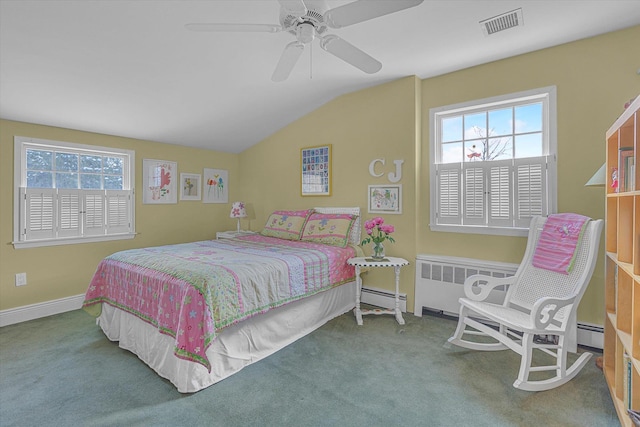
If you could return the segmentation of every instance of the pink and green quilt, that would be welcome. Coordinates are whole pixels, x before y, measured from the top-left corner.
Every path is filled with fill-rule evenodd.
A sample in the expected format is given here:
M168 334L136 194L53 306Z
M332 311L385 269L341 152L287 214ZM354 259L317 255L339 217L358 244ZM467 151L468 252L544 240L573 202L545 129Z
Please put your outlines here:
M162 333L169 335L175 339L174 353L178 357L200 363L211 369L205 352L222 329L260 313L354 280L355 270L345 262L355 255L355 248L348 246L344 248L316 243L292 241L258 235L252 235L236 239L207 241L128 250L113 254L101 261L85 295L84 308L91 312L91 308L104 302L130 313L155 326Z

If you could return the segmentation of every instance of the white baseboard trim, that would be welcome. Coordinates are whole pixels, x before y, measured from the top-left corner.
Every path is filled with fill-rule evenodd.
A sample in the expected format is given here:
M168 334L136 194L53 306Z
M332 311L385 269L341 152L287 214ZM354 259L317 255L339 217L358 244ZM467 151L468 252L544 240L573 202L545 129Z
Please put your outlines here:
M577 327L577 344L600 349L603 349L604 343L604 329L602 325L588 324L589 323L578 322Z
M602 350L604 345L604 327L601 325L593 324L582 322L577 322L577 334L576 336L577 344L583 346L590 347ZM457 313L451 313L440 310L434 310L426 309L437 315L444 315L458 319L460 315ZM496 323L483 318L476 318L476 320L489 325L496 326Z
M54 300L0 311L0 327L36 319L48 316L62 313L82 308L85 295L82 294Z
M0 311L0 327L36 319L82 308L85 295L82 294L54 300ZM582 322L578 322L577 340L579 345L602 349L604 345L604 328L600 325L590 324ZM394 308L395 304L394 292L377 288L367 287L362 287L361 302L367 304L390 309ZM406 313L406 294L401 293L399 297L401 311Z
M370 287L362 287L361 300L362 303L368 304L388 309L395 309L395 294L394 292L382 289ZM400 292L399 296L400 308L402 312L406 312L406 294Z

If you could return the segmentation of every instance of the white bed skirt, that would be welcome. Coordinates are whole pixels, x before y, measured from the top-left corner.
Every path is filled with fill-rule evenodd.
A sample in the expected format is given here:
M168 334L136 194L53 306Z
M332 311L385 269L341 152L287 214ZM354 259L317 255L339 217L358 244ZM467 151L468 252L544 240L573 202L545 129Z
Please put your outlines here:
M97 318L97 323L111 341L119 341L119 346L134 353L161 376L172 382L181 393L196 392L226 378L245 367L266 357L318 328L330 320L352 309L355 305L355 281L269 311L262 315L258 315L232 326L225 328L207 350L207 356L212 366L211 373L201 364L177 358L173 353L174 338L158 332L157 328L128 313L103 303L101 315Z

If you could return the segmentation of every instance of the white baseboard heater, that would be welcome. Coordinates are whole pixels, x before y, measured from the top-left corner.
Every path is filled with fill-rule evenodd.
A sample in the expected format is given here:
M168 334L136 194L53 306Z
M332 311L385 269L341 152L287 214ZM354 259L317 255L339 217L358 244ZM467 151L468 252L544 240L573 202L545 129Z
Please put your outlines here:
M361 294L361 303L368 304L388 309L395 309L395 292L373 287L363 287ZM399 293L399 302L401 312L406 312L406 293Z
M466 278L474 274L482 274L497 277L504 277L513 276L517 270L518 264L512 264L457 257L426 255L420 254L416 258L415 298L414 311L415 316L421 316L423 307L450 315L457 316L459 312L459 298L464 296L463 284ZM489 301L499 303L504 299L505 289L497 288L489 295Z
M466 278L474 274L482 274L497 277L504 277L513 276L517 270L518 264L505 263L466 258L420 254L416 258L416 267L414 309L414 315L421 317L424 308L447 315L458 317L459 313L459 298L464 297L463 285ZM577 322L577 344L603 349L603 326ZM500 304L504 298L506 289L497 288L490 293L488 301Z

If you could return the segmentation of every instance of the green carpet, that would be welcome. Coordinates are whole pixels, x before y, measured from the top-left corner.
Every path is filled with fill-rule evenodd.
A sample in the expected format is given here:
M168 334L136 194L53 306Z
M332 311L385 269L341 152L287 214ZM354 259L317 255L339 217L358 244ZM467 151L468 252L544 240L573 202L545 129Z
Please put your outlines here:
M417 317L406 313L407 325L399 326L391 315L364 317L364 326L358 327L351 312L343 315L277 353L198 393L184 395L131 354L106 339L91 317L81 310L0 328L0 426L418 426L619 426L603 375L591 360L575 380L554 390L536 393L521 391L511 387L519 368L519 357L511 351L479 352L442 346L455 329L455 320L431 316Z

